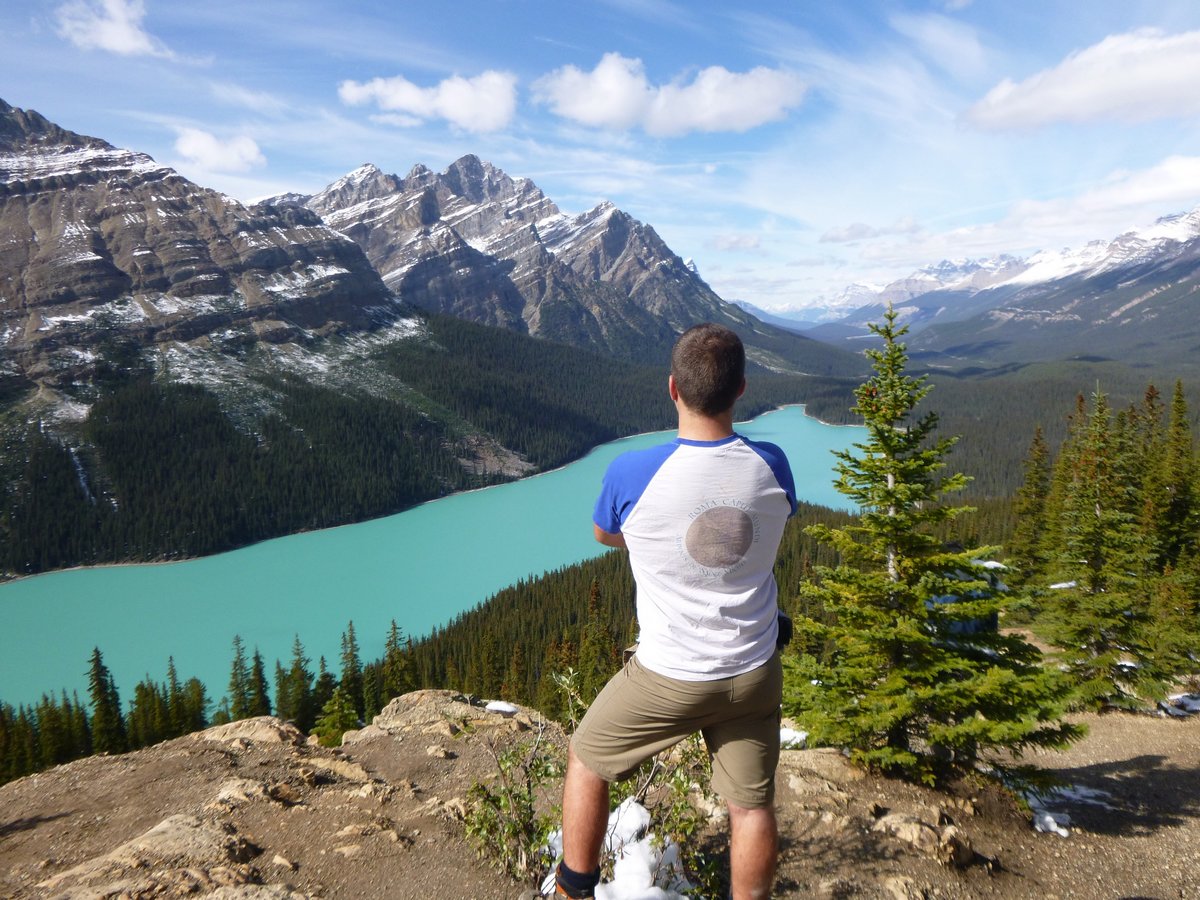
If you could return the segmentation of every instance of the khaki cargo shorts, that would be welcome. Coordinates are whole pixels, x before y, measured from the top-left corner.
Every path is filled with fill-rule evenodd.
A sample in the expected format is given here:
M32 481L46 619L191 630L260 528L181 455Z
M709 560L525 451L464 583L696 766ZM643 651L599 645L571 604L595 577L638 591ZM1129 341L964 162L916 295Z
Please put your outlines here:
M742 675L710 681L683 681L660 675L639 665L636 655L611 679L590 707L572 738L572 749L587 768L607 782L621 781L633 774L642 762L698 730L702 734L712 761L712 787L719 796L739 807L757 810L773 803L775 770L779 759L782 666L777 652L765 665Z

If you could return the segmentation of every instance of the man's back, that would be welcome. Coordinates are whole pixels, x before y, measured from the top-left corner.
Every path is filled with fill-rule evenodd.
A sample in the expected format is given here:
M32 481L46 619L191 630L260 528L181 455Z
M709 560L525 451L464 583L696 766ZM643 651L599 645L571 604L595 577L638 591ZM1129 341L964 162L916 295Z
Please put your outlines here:
M623 455L611 464L593 519L603 530L623 533L637 587L640 662L655 672L684 680L714 680L750 671L768 660L775 648L777 591L771 571L786 519L794 512L795 492L790 470L779 448L735 435L715 441L677 440L669 444Z

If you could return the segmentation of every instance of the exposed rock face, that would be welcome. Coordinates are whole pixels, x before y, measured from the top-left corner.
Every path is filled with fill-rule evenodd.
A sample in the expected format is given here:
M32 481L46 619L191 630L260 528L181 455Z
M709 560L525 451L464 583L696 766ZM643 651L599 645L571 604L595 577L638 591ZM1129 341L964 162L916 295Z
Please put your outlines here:
M439 175L420 165L402 178L366 164L303 202L329 225L358 242L387 283L401 298L423 308L638 359L661 359L679 332L700 321L718 321L748 332L758 324L747 313L725 302L648 227L606 202L579 216L569 218L528 179L511 177L475 156L465 156Z
M31 111L18 110L0 100L0 348L26 378L39 382L65 370L69 374L93 362L97 345L125 335L141 343L206 340L213 333L242 329L250 340L280 341L371 325L394 301L358 247L302 208L246 207L231 198L198 186L146 156L64 130Z

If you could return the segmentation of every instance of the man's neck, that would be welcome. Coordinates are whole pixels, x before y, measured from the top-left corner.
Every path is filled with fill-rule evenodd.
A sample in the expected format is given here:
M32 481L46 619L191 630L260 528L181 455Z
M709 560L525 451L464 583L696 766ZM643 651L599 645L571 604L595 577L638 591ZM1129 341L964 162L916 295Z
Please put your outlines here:
M677 406L679 415L678 437L682 439L708 442L721 440L733 436L733 410L716 417L711 417L695 413L680 402Z

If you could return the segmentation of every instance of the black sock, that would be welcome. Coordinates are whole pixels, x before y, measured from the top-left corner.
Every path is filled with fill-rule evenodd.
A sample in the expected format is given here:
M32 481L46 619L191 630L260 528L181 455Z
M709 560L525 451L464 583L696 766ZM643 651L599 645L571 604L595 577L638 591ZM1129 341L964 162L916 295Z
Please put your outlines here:
M556 871L556 882L570 898L594 898L594 890L600 879L600 867L591 873L578 873L568 867L564 862L560 862Z

